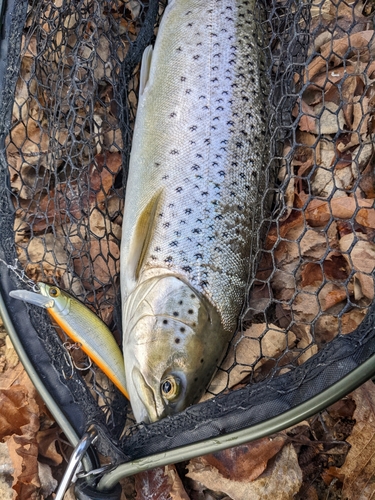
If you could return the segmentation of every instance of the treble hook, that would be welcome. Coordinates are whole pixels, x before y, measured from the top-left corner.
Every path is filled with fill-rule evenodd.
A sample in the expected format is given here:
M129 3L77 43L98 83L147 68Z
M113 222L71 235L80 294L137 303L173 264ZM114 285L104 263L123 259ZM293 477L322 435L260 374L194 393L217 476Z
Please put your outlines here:
M66 352L64 354L64 358L66 362L71 368L71 373L68 378L63 368L63 375L66 380L70 380L73 376L75 369L79 371L84 371L90 369L92 366L92 360L88 357L89 362L87 366L80 367L75 363L74 359L71 354L71 351L81 349L82 345L79 342L72 344L68 341L63 343L63 346Z

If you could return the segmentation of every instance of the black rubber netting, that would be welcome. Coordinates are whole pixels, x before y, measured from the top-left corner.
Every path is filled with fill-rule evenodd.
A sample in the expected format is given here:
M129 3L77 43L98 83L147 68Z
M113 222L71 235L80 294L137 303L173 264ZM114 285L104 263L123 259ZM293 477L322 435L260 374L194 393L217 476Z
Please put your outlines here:
M99 451L118 460L137 458L253 425L283 412L311 398L356 368L375 352L373 284L375 222L372 202L375 197L373 159L374 59L373 8L369 2L271 1L259 5L265 16L259 22L269 61L271 158L268 166L270 178L277 178L268 191L276 192L272 217L265 216L268 235L261 234L257 273L251 278L239 326L228 353L207 393L218 396L189 408L182 413L150 425L134 425L127 402L96 368L72 372L67 350L62 345L67 339L55 330L44 311L8 298L9 290L28 287L14 271L1 264L1 291L17 333L40 377L80 436L92 421L100 425ZM8 3L2 32L0 68L2 79L0 132L2 149L0 177L1 222L0 259L23 270L30 279L58 284L94 309L110 327L120 344L121 330L119 308L119 248L126 177L137 98L140 58L145 47L152 42L164 5L154 1L37 1ZM86 361L79 354L74 363L80 365Z

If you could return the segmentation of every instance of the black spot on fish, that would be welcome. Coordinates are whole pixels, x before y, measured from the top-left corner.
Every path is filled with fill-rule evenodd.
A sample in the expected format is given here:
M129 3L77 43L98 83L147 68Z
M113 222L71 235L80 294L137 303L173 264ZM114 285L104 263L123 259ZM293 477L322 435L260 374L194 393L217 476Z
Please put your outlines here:
M176 193L177 191L178 193L182 192L183 188L181 187L177 187L176 189Z
M180 77L181 81L186 81L186 77L182 76L181 75L181 79Z
M179 317L179 313L176 311L174 311L173 314L173 316L177 317L178 315Z
M200 57L201 56L197 54L193 56L194 61L195 60L198 60Z
M178 241L174 240L175 241L170 242L169 246L176 247L178 246Z
M178 303L180 304L178 305L182 305L183 303L183 301L181 299Z
M166 324L164 325L168 324L168 320L164 319L163 322L163 324Z
M180 339L178 338L176 338L175 341L176 344L180 343Z
M189 209L185 209L185 213L187 214L191 214L192 213L192 209L188 208Z
M192 294L189 296L193 299L194 299L197 297L193 294Z
M198 253L196 255L195 253L195 258L198 259L202 259L203 258L202 254Z
M194 382L197 382L198 380L197 376L195 379L194 377Z
M192 270L193 269L189 266L185 266L181 268L186 272L191 272Z
M171 150L170 153L171 155L175 155L179 154L179 151L175 149Z
M181 333L183 333L187 330L183 327L181 327L180 330Z

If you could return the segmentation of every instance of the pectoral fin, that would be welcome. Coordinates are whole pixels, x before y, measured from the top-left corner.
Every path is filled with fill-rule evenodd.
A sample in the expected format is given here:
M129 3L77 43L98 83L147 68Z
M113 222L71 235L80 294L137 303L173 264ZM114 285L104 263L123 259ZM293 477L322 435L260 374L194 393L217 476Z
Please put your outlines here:
M151 62L152 61L153 47L150 45L144 50L141 63L140 78L140 86L139 91L141 97L143 93L149 79Z
M147 251L152 234L158 203L161 195L160 191L154 195L137 218L136 226L135 226L130 243L127 262L127 274L133 277L134 281L138 279Z

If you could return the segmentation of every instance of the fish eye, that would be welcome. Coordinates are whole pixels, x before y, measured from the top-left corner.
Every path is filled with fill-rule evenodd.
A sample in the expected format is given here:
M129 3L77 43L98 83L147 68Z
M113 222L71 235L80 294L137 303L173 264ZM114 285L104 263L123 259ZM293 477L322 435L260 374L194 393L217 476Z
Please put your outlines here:
M172 401L177 398L180 392L180 382L179 378L171 376L169 376L161 382L161 391L163 398L169 401Z
M49 295L52 297L58 297L60 295L60 291L55 287L51 287L49 291Z

